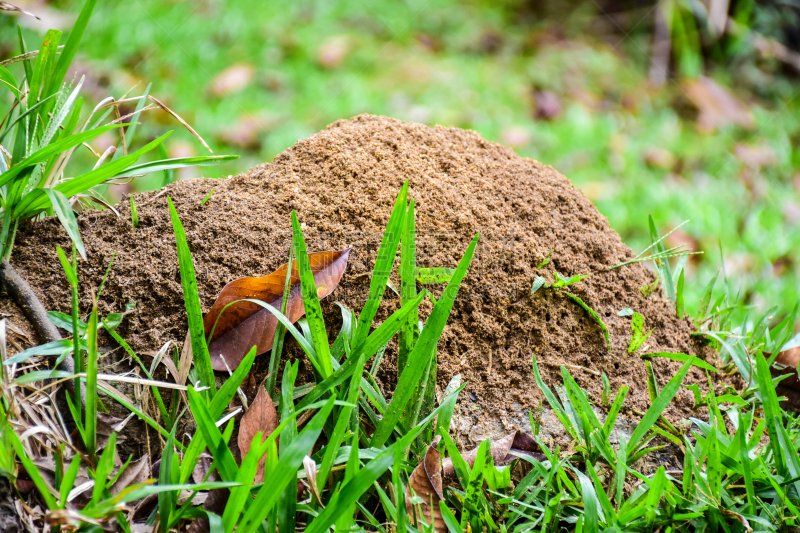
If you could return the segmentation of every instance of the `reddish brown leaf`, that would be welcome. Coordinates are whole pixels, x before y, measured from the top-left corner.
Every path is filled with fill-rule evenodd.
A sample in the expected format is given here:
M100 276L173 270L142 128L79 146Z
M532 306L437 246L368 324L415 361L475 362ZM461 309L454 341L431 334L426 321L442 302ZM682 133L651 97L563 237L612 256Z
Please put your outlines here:
M232 65L218 74L214 79L211 86L211 92L216 96L222 96L240 91L250 83L254 75L255 71L251 65L241 63Z
M227 370L221 355L232 371L236 368L252 346L256 345L258 355L271 350L278 319L268 311L259 305L249 302L238 302L221 312L230 303L244 299L261 300L280 310L288 265L284 265L268 276L256 278L240 278L229 283L223 288L211 309L204 318L205 332L207 336L213 331L209 347L214 370ZM320 299L326 297L336 288L346 267L350 249L336 252L329 251L309 254L309 261ZM304 309L297 264L293 262L291 280L291 287L286 316L293 323L303 316Z
M773 378L787 376L776 386L776 391L779 396L784 396L788 399L782 403L782 407L796 411L800 411L800 379L798 375L797 369L800 362L800 347L795 347L780 352L776 358L774 364L770 368L770 372ZM764 357L768 358L772 355L771 352L763 352Z
M274 431L278 424L278 415L271 399L265 388L261 386L255 399L248 410L243 416L239 426L238 444L242 459L249 452L253 439L258 432L262 432L262 443ZM265 458L261 459L258 467L254 482L259 483L264 481Z
M698 128L703 131L713 131L725 125L734 124L749 129L755 126L754 116L744 103L740 100L729 90L719 85L709 78L702 77L685 82L684 89L686 95L698 111Z
M423 500L416 509L421 511L423 519L430 525L432 519L436 533L444 533L448 531L439 507L439 502L443 500L442 462L441 455L437 449L438 436L427 450L423 461L413 471L410 477L405 496L407 512L410 518L414 518L415 507L411 500L412 491Z
M508 463L518 458L518 455L527 455L543 461L545 457L541 452L539 447L532 436L526 433L520 431L517 431L499 440L492 442L491 447L491 451L495 465L500 465ZM451 459L447 458L442 461L442 471L444 479L450 481L456 478L455 470ZM464 460L473 467L478 449L477 447L463 455Z

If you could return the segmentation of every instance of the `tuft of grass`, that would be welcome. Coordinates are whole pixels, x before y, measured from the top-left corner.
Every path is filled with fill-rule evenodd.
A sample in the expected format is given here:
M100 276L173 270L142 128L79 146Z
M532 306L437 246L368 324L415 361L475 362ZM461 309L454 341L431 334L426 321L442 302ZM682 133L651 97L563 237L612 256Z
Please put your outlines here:
M138 228L139 224L139 219L137 210L134 197L133 195L130 195L130 203L131 213L132 225L134 229Z

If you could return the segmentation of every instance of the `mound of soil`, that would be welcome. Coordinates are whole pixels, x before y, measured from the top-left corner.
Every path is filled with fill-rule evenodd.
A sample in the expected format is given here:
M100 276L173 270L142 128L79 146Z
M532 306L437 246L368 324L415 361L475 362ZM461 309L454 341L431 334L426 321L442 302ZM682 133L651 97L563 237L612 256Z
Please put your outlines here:
M542 399L532 377L531 356L536 353L545 382L560 385L559 365L566 364L581 387L598 399L601 391L600 371L607 373L614 393L623 383L632 387L626 405L643 413L649 405L645 367L638 356L627 354L631 320L616 313L627 306L645 316L647 329L655 328L644 349L709 355L692 340L690 320L676 318L673 305L657 291L644 298L639 288L653 283L655 276L642 263L603 273L604 268L634 257L591 202L557 171L462 129L426 126L375 116L364 115L335 123L247 173L225 180L186 180L170 185L166 191L136 194L140 226L133 229L127 200L119 205L120 217L109 211L85 213L79 220L89 260L80 264L83 308L90 306L89 288L97 288L114 251L118 252L100 303L105 312L123 310L128 302L136 302L136 311L125 319L119 331L138 352L152 351L171 339L183 342L187 328L173 232L166 201L171 196L185 225L196 268L202 303L206 311L224 285L237 277L267 275L286 261L291 240L290 212L297 210L310 250L338 250L353 245L349 264L339 288L322 303L333 339L341 322L337 300L358 311L363 306L379 242L396 196L405 180L410 182L409 196L417 200L418 266L455 267L472 237L481 232L479 246L439 345L439 393L455 374L461 374L468 384L460 403L460 425L468 441L504 433L512 426L524 426L528 411ZM36 289L47 308L69 312L69 291L54 248L70 244L58 221L49 219L32 224L19 234L12 262ZM609 330L611 347L606 346L601 329L585 310L559 291L543 289L531 296L531 287L537 274L552 281L554 270L565 276L600 272L569 288L601 316ZM379 378L388 395L395 385L394 346L389 346ZM690 392L682 388L667 414L674 419L687 417L694 400ZM662 385L681 365L658 359L654 364ZM376 320L384 320L398 305L399 299L389 290ZM692 369L686 383L706 383L705 374ZM553 249L550 263L537 267ZM421 310L424 318L431 310L427 301ZM290 355L298 358L300 351L292 345ZM209 202L201 202L214 189Z

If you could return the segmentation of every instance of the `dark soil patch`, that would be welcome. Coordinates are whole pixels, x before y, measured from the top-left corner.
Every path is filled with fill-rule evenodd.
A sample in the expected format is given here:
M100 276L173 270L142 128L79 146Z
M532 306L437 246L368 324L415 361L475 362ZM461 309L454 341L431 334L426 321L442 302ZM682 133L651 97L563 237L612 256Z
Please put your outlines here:
M597 399L601 391L600 371L608 374L614 393L623 383L632 387L626 405L642 412L649 406L645 368L638 356L627 354L631 320L616 313L627 306L645 316L647 328L655 329L646 346L650 350L711 355L692 340L689 320L676 318L673 305L657 291L645 299L639 289L655 280L654 274L641 264L595 275L569 288L599 314L610 330L611 350L606 347L601 330L591 317L569 298L552 289L529 294L535 275L551 278L554 270L566 276L596 272L634 256L588 199L552 167L520 157L507 148L488 142L472 131L407 123L387 118L364 115L337 123L288 149L274 160L228 180L188 180L172 184L164 195L153 192L135 195L141 226L132 228L127 200L120 204L120 218L109 212L90 212L79 218L89 260L80 266L84 310L90 305L89 288L97 287L114 250L118 252L102 300L105 311L118 311L134 300L137 311L125 320L119 331L137 351L153 351L170 339L182 342L187 329L167 195L173 199L184 223L195 262L202 303L206 311L224 284L238 277L267 275L286 261L291 240L290 211L297 210L310 250L331 250L354 246L341 286L322 304L334 338L340 322L337 300L358 311L365 300L372 264L395 198L405 179L417 204L418 265L454 268L475 233L481 232L479 247L439 345L439 393L456 373L469 382L461 402L461 426L496 434L521 423L519 416L542 400L533 380L530 355L536 353L545 380L551 384L561 383L558 365L565 363L586 368L570 370L581 387ZM69 312L69 291L54 248L70 244L58 221L49 219L31 225L19 235L12 262L37 290L47 308ZM690 392L682 388L667 414L674 420L688 416L694 401ZM394 349L390 345L380 377L388 394L394 387ZM654 364L663 385L681 364L658 359ZM398 307L398 299L388 290L378 321ZM703 373L693 369L686 383L707 383ZM552 261L540 270L536 266L553 250ZM213 187L217 189L206 205L200 203ZM423 307L423 317L431 310L429 301Z

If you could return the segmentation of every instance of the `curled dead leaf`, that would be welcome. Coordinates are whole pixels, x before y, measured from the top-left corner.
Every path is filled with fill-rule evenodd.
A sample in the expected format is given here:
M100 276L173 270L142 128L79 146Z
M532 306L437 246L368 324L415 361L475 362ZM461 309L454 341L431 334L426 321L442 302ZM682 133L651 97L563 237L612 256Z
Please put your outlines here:
M258 355L271 350L277 323L275 316L261 306L251 302L237 300L250 299L261 300L280 310L287 270L287 264L265 277L254 278L248 277L232 281L223 288L213 306L203 319L207 337L213 332L208 345L214 370L234 370L254 344ZM328 296L337 286L346 267L351 248L340 251L328 251L309 254L309 261L318 291L319 299ZM295 261L292 266L291 287L286 315L293 324L305 313L297 265ZM232 304L222 312L226 305Z
M797 371L800 360L800 347L795 347L779 352L773 364L770 368L770 372L773 378L787 376L777 385L776 390L779 396L784 396L788 399L782 403L784 408L790 409L794 411L800 411L800 378ZM769 352L764 352L764 357L769 358L772 354Z
M241 63L232 65L218 74L213 80L211 86L211 92L216 96L221 96L237 92L243 89L252 81L255 71L251 65Z
M684 93L698 111L697 124L701 131L712 131L729 124L734 124L747 129L755 127L755 119L749 108L728 89L721 86L709 78L701 77L684 82Z
M540 448L531 435L521 431L517 431L491 443L491 451L495 465L507 464L522 455L527 455L541 461L545 460L545 455L541 453ZM456 476L454 465L450 458L445 458L442 462L442 469L443 479L448 482L455 480ZM478 448L477 447L463 455L463 459L467 462L470 467L474 465L474 462L477 455Z
M438 503L444 499L443 494L442 464L441 455L437 448L439 437L437 437L427 450L424 459L413 471L409 479L409 483L405 494L407 514L413 519L415 511L415 506L411 500L412 492L423 500L416 507L422 514L421 518L429 524L433 523L436 533L444 533L448 531Z
M262 443L274 431L278 424L278 415L273 403L264 386L260 386L255 399L248 410L243 416L239 426L238 444L242 459L249 452L253 439L258 432L262 432ZM264 481L265 462L266 458L262 458L259 463L254 482L259 483Z

